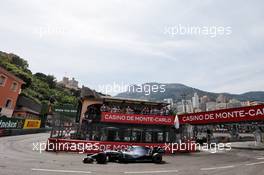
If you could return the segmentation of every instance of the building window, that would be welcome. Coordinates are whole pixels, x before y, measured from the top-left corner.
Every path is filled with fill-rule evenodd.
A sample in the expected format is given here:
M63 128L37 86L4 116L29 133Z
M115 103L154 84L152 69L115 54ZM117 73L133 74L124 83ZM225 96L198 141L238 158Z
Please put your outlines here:
M131 134L131 129L127 129L123 131L123 141L128 142L132 139L130 138Z
M165 142L169 142L169 132L165 132Z
M163 142L163 132L158 132L157 135L157 141L159 142Z
M6 81L7 77L3 75L0 75L0 86L4 86Z
M146 132L145 133L145 142L152 142L152 132L148 131Z
M17 82L13 82L11 86L11 90L16 92L18 87L18 83Z
M12 102L9 98L6 102L5 107L6 108L12 108Z

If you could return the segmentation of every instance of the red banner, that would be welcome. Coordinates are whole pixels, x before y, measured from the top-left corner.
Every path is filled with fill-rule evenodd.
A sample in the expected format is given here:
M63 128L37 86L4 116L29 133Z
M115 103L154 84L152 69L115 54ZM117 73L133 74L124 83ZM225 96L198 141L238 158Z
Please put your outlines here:
M253 106L237 108L228 109L220 110L205 112L196 113L179 115L178 117L179 119L179 123L182 124L200 124L221 123L236 122L251 121L264 120L264 105L256 105L258 106Z
M174 125L175 116L165 116L149 115L131 114L123 114L117 113L103 112L101 115L101 122L121 123L132 124L143 124L156 125L154 124L161 125Z

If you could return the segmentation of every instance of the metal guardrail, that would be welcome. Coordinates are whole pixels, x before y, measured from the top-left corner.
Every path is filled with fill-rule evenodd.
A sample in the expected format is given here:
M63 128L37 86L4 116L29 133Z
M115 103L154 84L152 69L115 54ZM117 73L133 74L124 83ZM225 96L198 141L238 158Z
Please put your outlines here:
M23 135L28 134L43 133L51 131L51 129L49 128L40 128L36 129L0 129L0 137L8 136Z

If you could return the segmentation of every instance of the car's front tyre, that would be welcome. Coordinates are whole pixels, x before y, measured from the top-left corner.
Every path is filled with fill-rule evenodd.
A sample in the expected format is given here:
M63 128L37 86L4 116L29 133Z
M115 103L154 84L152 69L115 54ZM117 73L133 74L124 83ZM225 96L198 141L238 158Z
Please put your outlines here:
M162 162L162 155L157 153L156 152L153 156L152 160L154 163L158 163L157 164Z

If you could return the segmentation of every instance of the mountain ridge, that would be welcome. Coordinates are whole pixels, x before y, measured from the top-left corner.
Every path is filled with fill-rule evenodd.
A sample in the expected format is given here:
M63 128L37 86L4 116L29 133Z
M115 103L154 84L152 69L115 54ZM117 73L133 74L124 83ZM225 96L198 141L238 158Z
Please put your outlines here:
M143 87L147 85L153 86L154 85L160 86L161 85L165 85L165 92L161 93L156 93L152 92L151 94L147 95L144 94L144 92L128 92L128 91L117 94L116 97L132 98L136 98L148 100L156 100L160 101L167 98L171 98L175 101L179 101L183 99L183 98L187 99L191 99L193 96L195 92L201 97L203 96L207 96L211 99L209 100L215 101L218 96L222 94L223 95L229 99L236 99L242 101L264 101L264 91L251 91L239 94L235 94L224 92L222 93L210 92L202 90L185 85L181 83L162 83L153 82L149 83L145 83L141 85Z

